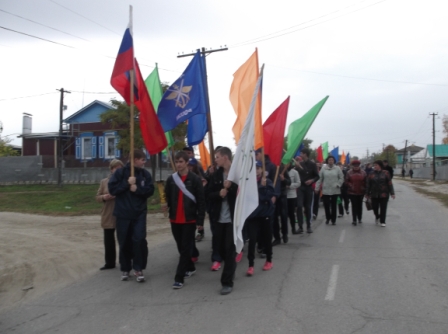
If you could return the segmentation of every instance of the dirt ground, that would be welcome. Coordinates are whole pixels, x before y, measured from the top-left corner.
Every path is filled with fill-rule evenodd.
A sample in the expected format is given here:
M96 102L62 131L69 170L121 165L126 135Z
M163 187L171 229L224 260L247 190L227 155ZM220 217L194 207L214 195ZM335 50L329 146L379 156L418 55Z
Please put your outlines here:
M56 217L15 213L0 212L0 311L40 296L51 290L67 286L78 280L95 274L104 263L103 232L100 226L100 216ZM168 220L161 214L150 214L148 218L148 243L150 248L171 238L171 232Z
M411 179L407 178L404 180L397 176L398 177L394 177L393 182L404 182L414 188L423 188L423 189L433 193L448 194L448 183L444 182L435 182L431 180L417 179Z

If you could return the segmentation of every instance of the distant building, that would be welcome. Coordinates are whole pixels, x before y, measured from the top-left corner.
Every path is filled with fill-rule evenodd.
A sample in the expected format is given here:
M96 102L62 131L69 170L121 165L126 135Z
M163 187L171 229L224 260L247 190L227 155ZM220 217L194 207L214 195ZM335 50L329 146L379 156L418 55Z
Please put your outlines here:
M121 153L117 146L119 140L118 129L114 129L108 124L103 124L100 120L100 115L106 111L114 108L112 105L96 100L62 121L65 125L61 138L63 145L63 159L65 168L76 167L104 167L108 166L110 160L116 158L121 158ZM59 136L59 132L41 133L32 133L31 118L29 114L24 114L24 122L23 133L18 137L22 139L22 156L42 155L43 168L53 168L57 167L57 151Z
M435 157L436 165L439 166L444 165L448 165L448 145L446 144L437 144L439 145L435 145ZM426 159L426 166L428 166L432 165L433 159L433 145L427 145L425 157Z

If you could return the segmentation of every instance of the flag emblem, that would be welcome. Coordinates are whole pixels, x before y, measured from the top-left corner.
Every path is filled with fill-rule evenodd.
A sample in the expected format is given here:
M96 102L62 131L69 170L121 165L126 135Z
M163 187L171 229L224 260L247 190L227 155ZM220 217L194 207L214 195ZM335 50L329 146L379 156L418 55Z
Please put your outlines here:
M178 107L183 108L187 105L190 100L189 93L192 89L192 86L184 86L184 79L182 79L180 83L180 85L174 84L167 90L172 93L170 93L166 98L168 100L175 100L175 106Z

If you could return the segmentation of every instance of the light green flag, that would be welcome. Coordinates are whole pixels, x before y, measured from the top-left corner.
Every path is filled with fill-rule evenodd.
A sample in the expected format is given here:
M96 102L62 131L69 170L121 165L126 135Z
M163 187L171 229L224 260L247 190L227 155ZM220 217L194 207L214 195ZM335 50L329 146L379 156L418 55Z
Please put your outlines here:
M328 142L326 142L322 144L323 156L324 161L328 156Z
M157 112L158 107L163 95L163 90L160 82L157 64L152 72L149 75L145 81L145 84L150 95L155 111ZM175 142L170 130L169 132L165 132L166 137L168 144L167 149L173 146Z
M288 129L287 142L287 151L282 159L282 164L287 164L291 161L310 128L318 114L327 100L329 96L327 96L323 99L312 108L303 116L292 123L290 125Z

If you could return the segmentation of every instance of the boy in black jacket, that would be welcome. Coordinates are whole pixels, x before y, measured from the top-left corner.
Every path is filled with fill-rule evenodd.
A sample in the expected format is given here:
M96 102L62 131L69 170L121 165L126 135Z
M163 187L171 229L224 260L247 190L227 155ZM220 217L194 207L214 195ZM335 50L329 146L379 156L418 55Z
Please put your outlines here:
M146 268L148 252L146 237L147 199L154 194L154 186L151 175L144 167L146 160L145 155L142 151L138 149L134 151L134 177L131 176L130 162L124 168L118 169L111 177L108 183L109 192L115 199L114 215L116 218L116 225L117 237L119 244L119 257L122 274L121 281L127 281L129 277L129 273L133 267L137 282L144 282L143 270Z
M186 152L181 151L175 154L175 163L177 172L168 177L165 187L165 192L171 225L172 233L177 245L180 256L175 276L175 281L172 287L176 289L182 288L184 283L184 278L190 278L196 271L195 266L192 260L192 252L194 248L196 225L198 230L202 230L205 216L205 202L204 191L201 178L188 170L188 162L189 158Z

